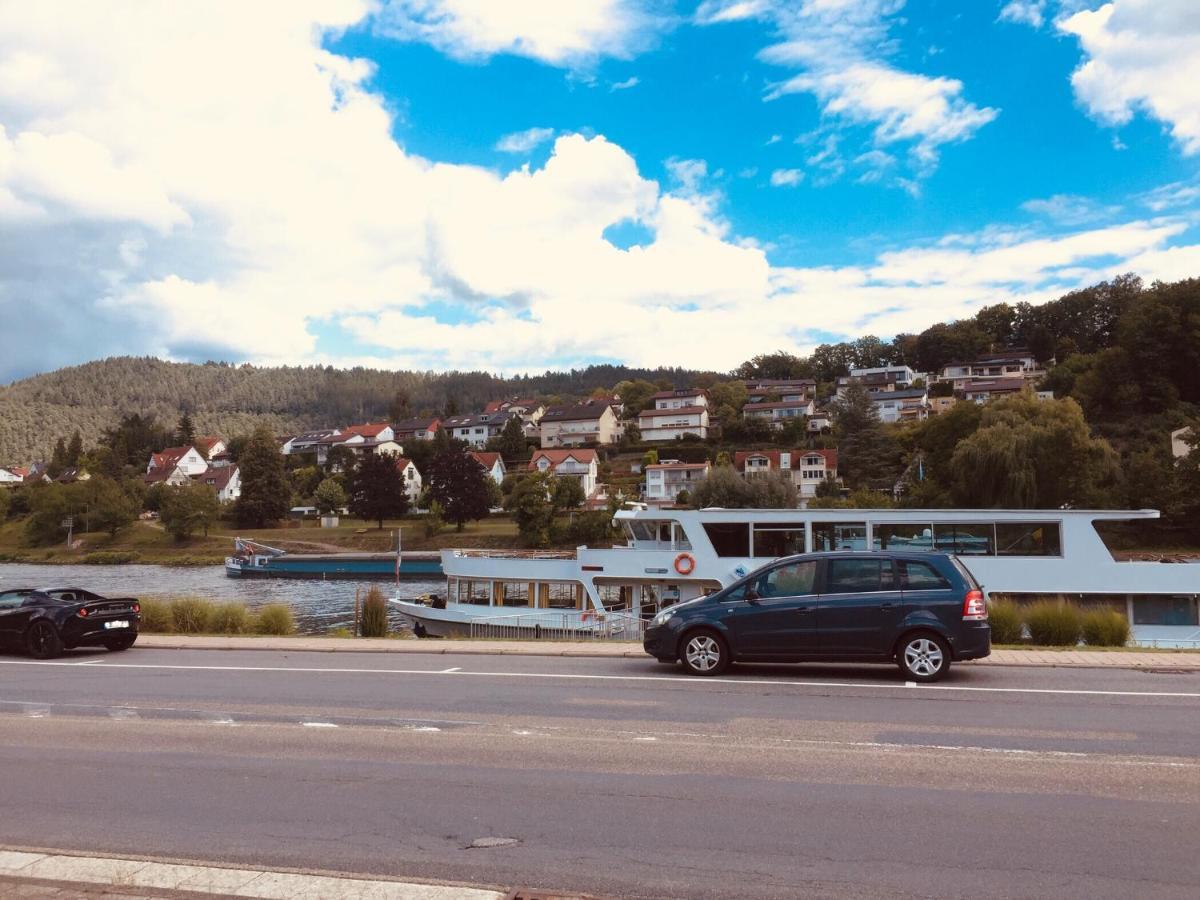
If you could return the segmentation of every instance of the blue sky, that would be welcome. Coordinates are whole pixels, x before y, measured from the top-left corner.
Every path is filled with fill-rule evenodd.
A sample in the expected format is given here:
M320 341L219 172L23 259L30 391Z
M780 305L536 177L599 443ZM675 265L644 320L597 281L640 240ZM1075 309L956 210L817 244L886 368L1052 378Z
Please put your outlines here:
M821 340L915 330L998 301L1040 301L1123 270L1173 280L1200 270L1200 28L1190 0L907 0L382 0L338 0L261 10L221 4L205 19L183 4L161 4L144 20L81 14L68 3L9 8L0 42L0 70L17 73L0 99L0 248L0 312L21 310L24 332L1 337L0 380L112 353L151 353L162 357L526 371L604 361L725 368L767 349L806 351Z

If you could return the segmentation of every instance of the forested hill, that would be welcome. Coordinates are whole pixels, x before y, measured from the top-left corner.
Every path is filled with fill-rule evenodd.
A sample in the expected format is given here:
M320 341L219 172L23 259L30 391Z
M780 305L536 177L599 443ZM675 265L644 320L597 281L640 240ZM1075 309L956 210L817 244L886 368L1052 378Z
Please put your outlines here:
M0 464L23 464L49 455L56 439L80 431L84 446L94 446L102 432L126 413L153 414L162 423L173 427L184 408L190 412L199 433L240 434L263 422L280 434L309 428L387 418L407 409L409 415L444 411L449 403L460 412L476 411L488 401L516 394L565 399L585 396L599 388L610 388L621 380L637 378L687 384L701 373L679 369L640 369L608 365L506 379L482 372L435 373L316 367L258 367L211 363L201 365L166 362L153 358L122 357L93 362L28 378L0 388Z

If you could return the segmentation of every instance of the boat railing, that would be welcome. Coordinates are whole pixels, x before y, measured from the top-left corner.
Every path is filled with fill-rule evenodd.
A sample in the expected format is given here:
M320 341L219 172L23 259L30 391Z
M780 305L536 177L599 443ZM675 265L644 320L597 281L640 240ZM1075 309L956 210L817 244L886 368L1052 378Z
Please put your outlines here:
M640 641L644 634L646 622L638 616L626 613L582 611L569 611L558 615L530 614L508 615L475 619L470 622L470 637L484 639L586 640Z
M555 560L574 559L577 555L571 551L534 551L487 549L456 549L451 551L455 557L464 558Z

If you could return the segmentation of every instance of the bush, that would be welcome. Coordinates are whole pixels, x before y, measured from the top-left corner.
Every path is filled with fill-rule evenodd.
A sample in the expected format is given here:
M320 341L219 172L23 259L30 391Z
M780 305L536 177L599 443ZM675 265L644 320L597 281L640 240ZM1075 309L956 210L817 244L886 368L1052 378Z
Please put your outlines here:
M167 632L173 629L173 621L170 603L156 599L141 599L140 604L141 608L139 630L145 632Z
M1130 636L1130 628L1128 620L1118 611L1111 609L1097 609L1085 612L1082 617L1081 629L1084 642L1092 646L1106 646L1123 647L1128 643Z
M180 598L172 601L170 605L171 620L174 631L185 634L196 634L205 632L209 630L213 611L213 606L210 602L200 598Z
M225 603L216 606L212 609L208 624L210 632L234 635L248 633L250 629L250 617L245 607L237 603Z
M1045 646L1074 646L1078 644L1081 634L1081 617L1078 609L1070 604L1062 604L1053 600L1043 600L1030 605L1026 611L1026 624L1029 630L1032 643Z
M1017 604L1010 600L997 600L989 603L989 619L993 642L999 644L1010 644L1019 643L1023 637L1023 625L1021 611Z
M137 562L140 556L135 552L101 551L86 553L81 561L86 564L99 565L122 565Z
M266 604L259 610L255 623L255 630L258 634L269 635L291 635L294 631L294 622L292 612L288 605L280 603Z
M361 637L385 637L388 632L387 605L382 591L373 585L367 593L363 601L360 625Z

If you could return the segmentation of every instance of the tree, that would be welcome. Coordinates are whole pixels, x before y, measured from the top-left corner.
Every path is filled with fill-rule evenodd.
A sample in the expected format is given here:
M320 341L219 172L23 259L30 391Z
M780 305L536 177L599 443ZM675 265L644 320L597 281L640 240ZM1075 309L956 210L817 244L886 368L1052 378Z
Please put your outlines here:
M51 478L55 478L62 474L68 466L67 452L65 440L60 436L57 440L50 460L47 467L47 473Z
M738 378L748 380L770 379L779 380L813 377L813 366L808 360L782 350L771 353L758 355L740 365L734 373Z
M83 447L82 438L80 433L77 429L72 435L66 449L66 464L71 467L76 467L80 465L83 457Z
M508 419L496 440L495 448L505 460L519 460L527 456L527 445L522 421L519 416L513 416Z
M643 454L642 463L644 467L658 464L659 460L659 455L657 449L650 449Z
M614 392L620 396L626 418L635 418L640 413L652 405L651 397L659 391L659 387L652 382L642 379L620 381L614 388Z
M389 407L389 417L393 422L410 418L412 415L410 394L406 391L400 388L394 395Z
M350 447L339 444L332 447L329 451L326 458L325 471L330 473L337 472L344 473L351 477L359 459Z
M556 477L553 492L553 503L556 509L565 510L578 508L586 500L581 482L576 477Z
M509 499L508 508L526 545L534 547L544 547L551 544L555 512L552 500L555 476L548 472L532 472L522 479L515 485Z
M1072 400L1040 401L1028 391L1022 396L992 402L983 408L979 429L956 446L950 461L953 499L958 506L1053 509L1068 506L1103 506L1116 476L1116 456L1106 441L1091 437L1080 406Z
M74 505L77 510L82 505L86 526L90 530L106 531L114 536L123 528L135 521L142 504L114 479L98 475L72 486L70 494L74 494Z
M386 454L372 453L364 456L355 468L350 479L349 506L351 513L361 519L376 521L378 528L382 529L384 519L401 517L408 512L409 502L403 477L394 457Z
M897 466L898 448L895 442L885 431L870 395L862 385L856 383L848 386L843 396L831 404L835 433L838 440L839 462L838 469L845 482L853 487L882 481L894 473Z
M239 461L242 486L240 498L236 501L235 513L238 525L260 528L285 516L291 504L291 496L285 470L285 461L270 430L260 425L246 442Z
M220 513L220 505L215 491L206 484L191 483L170 488L165 491L161 501L160 520L167 531L180 543L200 529L206 537L211 525L217 520Z
M196 437L194 424L188 411L184 409L179 420L175 435L175 441L178 446L190 446L194 445Z
M446 520L455 524L457 530L461 532L466 521L482 519L489 514L489 493L485 481L488 477L476 461L457 447L448 447L432 459L428 478L430 498L443 506Z
M313 499L320 515L335 515L348 505L348 497L340 482L335 478L324 478L313 491Z
M746 479L742 478L732 466L716 466L694 486L691 492L691 505L700 509L709 507L732 508L747 508L751 506L753 495Z
M29 492L30 514L25 524L26 536L31 544L53 544L66 538L66 530L62 524L65 517L76 512L69 496L68 486L57 484L39 484Z
M110 448L113 452L116 462L121 466L130 465L144 469L151 454L160 451L169 445L174 433L168 428L158 423L154 415L150 414L143 416L136 412L122 417L116 425L103 431L101 437L101 444Z
M9 491L5 490L0 490L0 520L5 519L9 510L11 504Z
M746 479L750 487L750 504L751 508L770 509L793 509L798 506L799 496L792 478L788 475L778 471L771 471Z
M635 422L630 422L625 427L620 439L619 444L623 450L641 443L642 439L640 428Z

